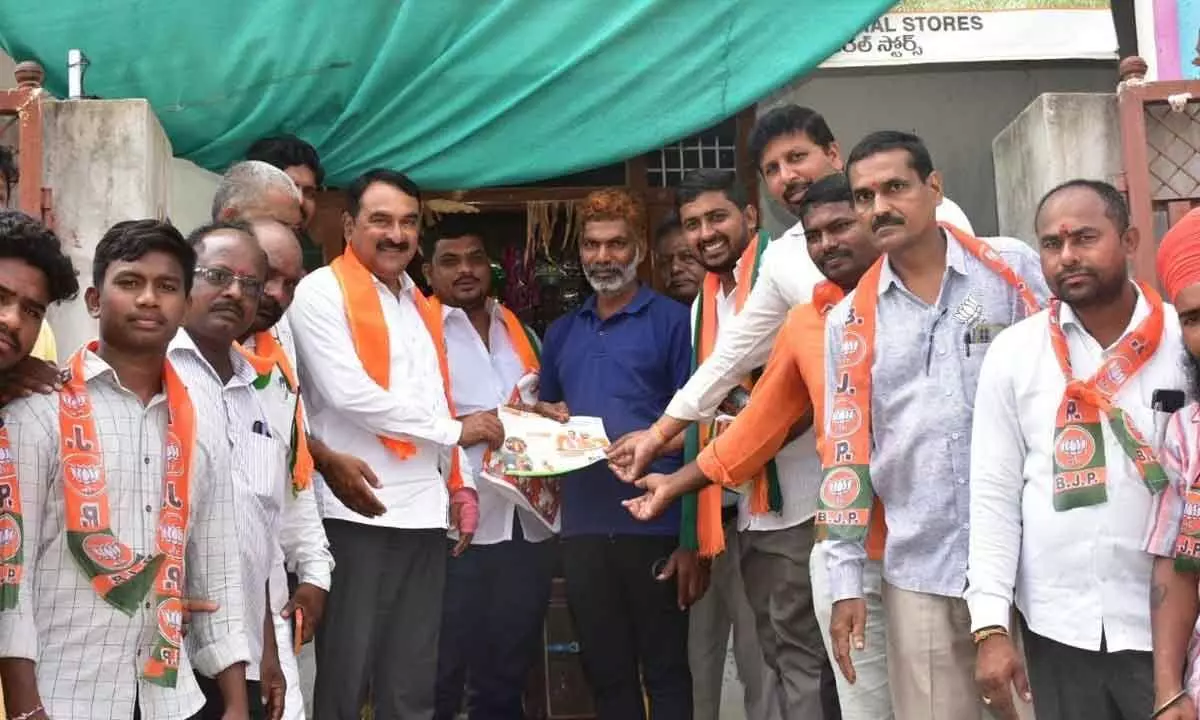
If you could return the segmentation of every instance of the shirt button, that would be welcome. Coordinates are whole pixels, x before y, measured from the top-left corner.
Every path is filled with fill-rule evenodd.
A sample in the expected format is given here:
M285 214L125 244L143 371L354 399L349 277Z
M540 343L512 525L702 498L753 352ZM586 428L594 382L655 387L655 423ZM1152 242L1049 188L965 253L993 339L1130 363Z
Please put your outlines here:
M945 348L939 346L937 349L937 354L943 356L947 353L946 352Z
M144 509L146 510L144 511L148 513L152 512L152 506L148 504L147 504Z
M969 523L964 522L963 524L962 522L962 529L964 530L968 530L971 528L970 527Z
M147 456L148 457L144 457L144 464L148 465L151 461L151 459Z
M955 432L951 434L951 439L954 440L959 440L960 438L960 433L956 432Z
M946 388L943 394L947 397L951 397L953 393L953 392L950 388Z
M961 477L960 477L958 478L957 479L957 483L961 485L966 484L966 479Z
M145 602L144 604L144 608L146 609L150 609L151 607L151 603L149 602Z

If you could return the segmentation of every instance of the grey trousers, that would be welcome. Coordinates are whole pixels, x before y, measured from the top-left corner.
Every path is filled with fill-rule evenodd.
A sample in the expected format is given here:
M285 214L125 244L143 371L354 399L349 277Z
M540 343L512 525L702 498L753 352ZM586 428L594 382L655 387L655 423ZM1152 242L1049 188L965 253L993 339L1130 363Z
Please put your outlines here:
M688 648L693 690L694 720L716 720L720 717L722 689L730 636L732 631L734 657L738 676L742 684L746 720L780 720L778 677L766 665L758 634L753 610L750 606L740 568L740 536L731 522L725 533L726 552L713 559L709 587L703 597L690 608Z
M822 672L827 660L821 631L815 615L809 561L814 544L814 525L812 520L796 526L775 531L746 531L741 533L742 571L748 599L754 612L765 661L782 682L782 716L787 720L822 720L825 716L822 701Z
M1152 714L1154 701L1152 652L1136 651L1106 652L1103 640L1100 651L1081 650L1032 633L1022 618L1021 622L1034 709L1039 718L1046 720L1143 720Z
M315 638L317 669L314 693L314 719L319 720L359 720L362 708L371 697L374 720L428 720L433 717L439 636L446 569L445 533L444 529L410 530L371 526L347 521L325 520L326 532L336 564L323 620Z

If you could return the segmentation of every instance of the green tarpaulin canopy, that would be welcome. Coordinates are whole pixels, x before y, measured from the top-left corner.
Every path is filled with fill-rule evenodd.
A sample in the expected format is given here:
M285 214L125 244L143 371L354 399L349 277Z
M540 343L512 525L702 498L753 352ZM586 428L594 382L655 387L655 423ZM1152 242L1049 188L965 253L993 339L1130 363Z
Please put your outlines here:
M888 0L358 0L49 0L39 3L0 2L0 43L16 60L37 59L46 67L48 88L59 97L66 95L68 49L81 48L92 62L86 76L86 93L106 98L145 97L152 103L178 154L215 171L240 158L253 139L285 130L316 144L334 185L377 165L406 170L424 185L436 188L464 188L528 182L614 162L662 145L720 121L814 67L893 3Z

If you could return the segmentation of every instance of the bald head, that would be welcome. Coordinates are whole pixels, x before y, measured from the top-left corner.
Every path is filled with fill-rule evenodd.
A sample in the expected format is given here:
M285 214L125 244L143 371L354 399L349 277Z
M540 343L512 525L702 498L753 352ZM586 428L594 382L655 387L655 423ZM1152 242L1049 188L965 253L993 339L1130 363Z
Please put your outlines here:
M301 210L302 196L300 190L286 173L264 162L258 161L245 161L231 166L222 177L213 200L212 214L214 221L229 221L233 220L250 221L263 218L273 219L291 227L300 227L303 219Z
M277 324L292 302L297 284L304 275L302 248L295 233L290 227L274 219L262 218L250 222L252 230L267 258L268 266L264 291L259 303L257 313L251 332L265 331Z

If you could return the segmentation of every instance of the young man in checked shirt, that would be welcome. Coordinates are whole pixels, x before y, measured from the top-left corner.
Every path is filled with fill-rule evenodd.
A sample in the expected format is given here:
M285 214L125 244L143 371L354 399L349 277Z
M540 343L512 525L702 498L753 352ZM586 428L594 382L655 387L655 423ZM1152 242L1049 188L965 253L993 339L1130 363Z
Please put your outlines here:
M185 314L196 256L172 226L153 220L117 223L98 244L86 300L90 313L99 320L99 341L79 351L67 365L73 370L61 392L19 400L4 409L4 431L16 461L0 462L0 480L16 478L5 494L9 514L19 490L23 544L20 555L7 552L5 576L19 581L2 589L5 610L0 611L0 673L11 718L192 718L206 701L192 673L193 667L217 678L229 718L246 718L245 666L249 656L243 625L234 510L227 449L202 430L188 392L166 358L167 346ZM192 616L186 646L180 638L188 598L205 598L216 603L216 610Z

